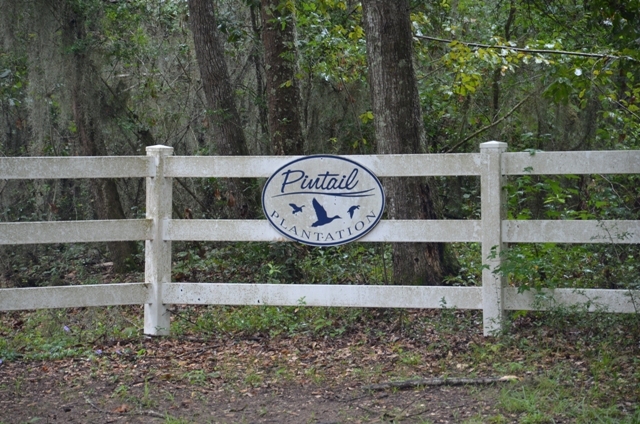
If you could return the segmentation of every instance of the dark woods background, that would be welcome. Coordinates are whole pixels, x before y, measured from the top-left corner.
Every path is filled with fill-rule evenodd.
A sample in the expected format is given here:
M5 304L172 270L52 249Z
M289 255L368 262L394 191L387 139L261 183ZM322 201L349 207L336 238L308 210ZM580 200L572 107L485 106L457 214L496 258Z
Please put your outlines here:
M640 148L640 5L638 1L546 1L532 0L419 2L246 0L242 1L38 0L30 2L0 0L0 152L3 156L144 155L146 145L172 145L176 155L264 155L476 152L481 141L507 141L510 150L623 150ZM323 282L474 285L478 282L481 259L476 245L408 245L389 246L358 244L329 249L311 249L297 245L174 243L174 279L195 281ZM135 218L144 217L144 180L115 180L0 181L0 218L3 222ZM640 212L639 176L586 175L582 176L523 176L507 181L510 219L638 219ZM638 288L638 246L533 244L513 246L506 255L510 280L528 289L573 284L577 287ZM93 282L98 271L133 272L141 270L141 245L130 243L73 245L5 246L0 248L1 286L20 287ZM385 180L390 200L386 215L393 219L477 219L479 215L479 182L475 177ZM207 179L175 179L173 218L260 218L258 195L261 181Z

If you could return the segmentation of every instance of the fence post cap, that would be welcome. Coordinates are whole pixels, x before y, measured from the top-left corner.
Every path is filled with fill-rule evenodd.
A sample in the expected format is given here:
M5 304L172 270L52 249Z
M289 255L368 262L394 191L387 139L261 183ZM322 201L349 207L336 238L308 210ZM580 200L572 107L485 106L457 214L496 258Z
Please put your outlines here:
M485 142L480 144L480 147L481 151L484 150L493 150L506 151L508 144L504 142L494 141L488 141L490 142Z
M146 149L147 154L171 155L173 154L173 147L162 145L155 145L151 146L147 146Z

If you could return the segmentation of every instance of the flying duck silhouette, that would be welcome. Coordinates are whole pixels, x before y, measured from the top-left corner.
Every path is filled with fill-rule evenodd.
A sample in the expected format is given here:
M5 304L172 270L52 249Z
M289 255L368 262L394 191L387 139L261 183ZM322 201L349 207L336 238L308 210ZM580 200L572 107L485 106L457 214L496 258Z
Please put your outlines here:
M300 212L302 212L302 208L306 205L298 206L293 203L288 204L293 208L292 214L295 215Z
M348 212L350 216L350 218L354 218L353 217L355 210L359 209L360 207L360 205L353 205L355 206L351 206L348 210Z
M317 217L317 221L310 225L313 227L317 227L325 225L331 222L335 219L341 218L340 216L328 217L327 213L323 206L314 198L312 201L312 205L315 211Z

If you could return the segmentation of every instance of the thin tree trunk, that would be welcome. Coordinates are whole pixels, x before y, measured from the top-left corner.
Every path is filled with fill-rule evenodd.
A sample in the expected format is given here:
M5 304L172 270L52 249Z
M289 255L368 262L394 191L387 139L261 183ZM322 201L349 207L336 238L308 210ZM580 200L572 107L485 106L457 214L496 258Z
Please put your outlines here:
M300 100L299 83L296 74L295 16L287 3L279 0L261 0L261 14L263 26L262 35L265 57L265 66L269 129L274 155L302 155L304 146L300 120Z
M266 93L263 72L265 67L262 52L262 50L256 45L251 56L254 64L256 75L256 100L259 112L259 122L262 133L267 138L269 133L268 122L268 113L265 98ZM250 14L253 33L256 39L261 39L261 29L258 20L258 15L256 11L260 12L257 6L252 6L250 9Z
M241 123L240 117L236 107L230 78L224 55L224 48L217 25L214 2L209 0L188 0L189 17L194 39L195 51L205 94L209 108L210 117L215 129L215 141L218 155L249 155L248 147ZM250 179L227 179L227 216L237 218L250 217L254 215L256 204L256 192Z
M410 26L409 5L407 1L367 0L363 2L363 18L367 45L368 75L371 94L378 154L406 154L425 153L426 147L421 109L412 59L412 35ZM441 283L443 274L444 245L432 243L394 243L393 248L393 284L412 285L436 285ZM436 219L432 187L427 180L419 178L388 178L383 181L387 198L387 214L390 219Z

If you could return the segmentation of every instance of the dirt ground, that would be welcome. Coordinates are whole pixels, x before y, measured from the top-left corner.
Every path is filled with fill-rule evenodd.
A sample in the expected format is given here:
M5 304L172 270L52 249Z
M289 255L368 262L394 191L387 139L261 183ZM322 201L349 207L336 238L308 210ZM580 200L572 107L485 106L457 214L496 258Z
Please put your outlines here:
M238 394L181 388L164 381L153 389L161 393L149 395L149 401L155 408L134 407L99 393L111 393L107 384L101 383L70 388L51 389L57 384L49 380L35 378L22 387L23 394L10 398L4 395L2 400L3 420L7 423L26 423L36 422L43 423L66 422L88 423L113 422L133 423L166 422L166 416L183 418L189 422L206 423L355 423L395 422L418 423L424 422L445 423L457 423L464 419L490 412L490 399L480 400L465 388L455 387L440 387L416 390L376 393L365 393L351 387L326 387L315 385L309 387L288 385ZM140 389L132 392L139 396L143 396ZM171 393L171 400L166 399Z
M561 331L529 315L514 320L510 336L484 337L481 330L481 315L475 311L375 310L359 313L353 322L328 327L328 331L262 331L224 332L190 331L187 325L201 315L214 320L216 315L204 315L210 309L194 310L186 308L172 311L177 323L171 337L154 338L134 333L127 339L92 330L98 320L106 326L118 319L130 322L137 309L111 309L94 316L94 310L75 309L49 314L11 312L3 315L3 337L10 341L10 355L0 359L0 424L47 423L154 423L175 424L206 423L422 423L447 423L588 422L604 413L609 417L598 422L637 422L638 392L638 329L633 319L591 329L597 321L567 322ZM272 315L254 315L263 309L245 312L244 317L271 319ZM510 381L494 381L508 376ZM228 310L223 318L237 311Z
M92 357L41 361L13 361L0 364L0 423L155 423L365 423L388 422L419 423L457 423L474 416L481 423L483 418L497 415L494 407L500 384L460 386L445 385L405 389L367 390L369 384L395 380L408 372L406 361L399 361L397 354L383 345L370 345L354 350L347 344L314 342L311 346L295 346L296 340L231 340L226 342L154 339L100 347Z

